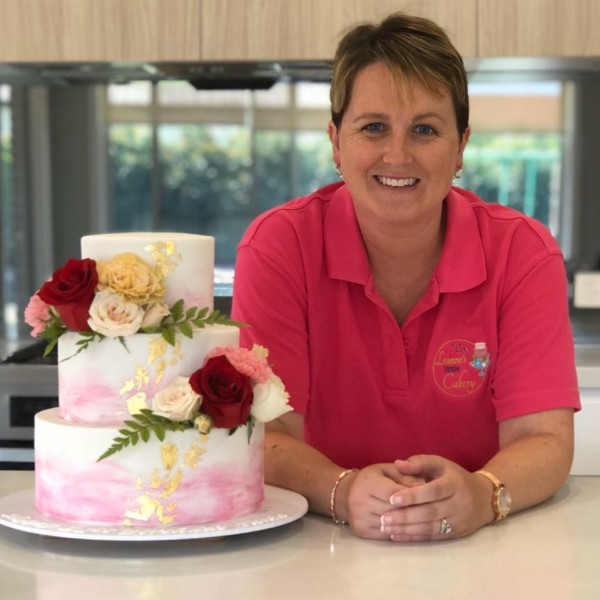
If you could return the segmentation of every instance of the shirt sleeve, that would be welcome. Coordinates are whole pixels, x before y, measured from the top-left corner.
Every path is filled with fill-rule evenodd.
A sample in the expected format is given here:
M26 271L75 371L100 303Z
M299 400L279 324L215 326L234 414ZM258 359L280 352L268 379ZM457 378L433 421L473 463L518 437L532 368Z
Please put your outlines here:
M497 417L499 421L541 411L567 407L580 410L580 402L574 356L574 345L568 310L566 273L562 256L557 253L551 253L538 262L516 282L510 280L509 274L506 294L501 303L498 326L498 352L494 378L492 385Z
M253 245L242 243L238 249L235 272L232 311L232 318L248 325L240 329L240 345L250 347L255 343L267 348L269 352L268 360L274 371L282 380L290 396L290 403L298 413L305 414L309 396L309 368L306 293L302 275L302 264L297 250L279 248L281 244L293 246L293 236L277 236L272 247L257 243Z

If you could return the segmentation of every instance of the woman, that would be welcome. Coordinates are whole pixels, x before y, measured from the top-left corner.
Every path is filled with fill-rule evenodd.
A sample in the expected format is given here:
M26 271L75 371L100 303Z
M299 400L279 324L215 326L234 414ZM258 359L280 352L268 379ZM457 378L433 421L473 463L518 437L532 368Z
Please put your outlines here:
M334 160L343 180L269 211L253 223L239 245L234 294L233 317L252 325L241 333L244 346L257 341L270 349L270 359L288 388L294 409L269 428L266 437L266 482L305 494L312 511L331 515L336 524L347 522L357 536L398 541L438 540L468 535L484 525L546 500L564 483L570 468L573 450L573 411L580 409L567 304L566 281L562 255L548 231L536 221L506 207L485 203L471 193L451 185L461 167L469 135L467 82L462 60L443 31L429 20L396 14L377 25L360 25L344 36L335 55L331 90L332 116L329 128Z

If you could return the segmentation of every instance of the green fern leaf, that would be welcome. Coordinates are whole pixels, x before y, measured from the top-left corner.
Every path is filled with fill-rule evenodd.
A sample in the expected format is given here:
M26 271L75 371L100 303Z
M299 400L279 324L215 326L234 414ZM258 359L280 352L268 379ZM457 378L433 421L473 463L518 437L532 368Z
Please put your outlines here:
M184 316L183 308L184 310L184 304L183 300L179 300L171 307L170 312L173 320L176 322L180 321Z
M158 424L154 426L153 430L156 435L161 442L164 441L165 437L165 429L164 425L160 424Z
M189 338L193 338L193 330L191 326L188 322L184 322L179 325L179 329L184 336Z
M167 326L161 330L161 334L165 341L172 346L175 346L175 332L173 328L169 326Z

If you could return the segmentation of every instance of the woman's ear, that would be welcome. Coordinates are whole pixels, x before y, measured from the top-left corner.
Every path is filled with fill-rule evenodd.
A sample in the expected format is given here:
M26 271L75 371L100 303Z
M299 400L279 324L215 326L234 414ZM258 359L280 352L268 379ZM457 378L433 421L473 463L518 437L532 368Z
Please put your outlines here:
M338 128L336 126L333 121L329 121L328 128L328 132L329 138L331 142L333 154L333 161L335 165L339 165L341 161L340 159L339 138Z
M463 161L463 156L466 145L470 136L470 127L467 127L463 133L459 145L457 154L457 158L454 177L458 178L462 175Z
M470 126L468 126L463 133L461 137L461 141L459 145L459 154L462 164L462 156L470 136L471 131Z

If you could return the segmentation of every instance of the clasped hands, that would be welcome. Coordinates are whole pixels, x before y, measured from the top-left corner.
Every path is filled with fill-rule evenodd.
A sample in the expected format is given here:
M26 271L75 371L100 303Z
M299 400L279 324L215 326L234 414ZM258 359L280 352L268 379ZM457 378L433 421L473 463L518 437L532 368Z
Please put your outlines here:
M453 462L438 456L428 455L417 455L408 459L368 466L348 477L347 485L338 492L338 506L345 511L345 518L356 536L371 539L390 539L396 542L414 542L446 539L466 536L491 521L491 499L487 485L483 478L469 472ZM451 525L452 534L442 533L440 525L443 518Z

